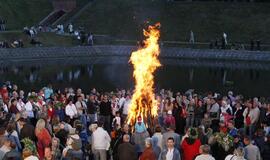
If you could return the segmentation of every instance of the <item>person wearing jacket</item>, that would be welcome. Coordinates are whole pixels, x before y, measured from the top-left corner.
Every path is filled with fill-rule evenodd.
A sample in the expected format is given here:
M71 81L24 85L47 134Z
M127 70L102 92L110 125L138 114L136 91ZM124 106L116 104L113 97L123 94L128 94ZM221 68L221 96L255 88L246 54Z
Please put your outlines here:
M123 134L123 143L118 146L118 160L137 160L137 154L136 149L134 145L130 143L130 138L129 134L125 134L124 136Z
M158 160L181 160L180 151L179 153L178 149L174 147L175 143L174 145L175 141L174 143L174 138L170 137L167 140L167 148L162 151L159 156Z
M92 147L95 159L96 160L107 160L107 150L111 141L111 139L107 131L103 129L103 122L99 121L101 122L98 122L98 128L93 132L92 137Z
M200 139L198 139L198 134L196 130L197 129L191 128L188 131L188 137L186 137L183 141L181 145L181 149L183 150L183 159L186 160L193 160L199 153L199 149L201 145Z
M156 156L154 151L152 147L152 139L150 138L146 138L145 143L145 149L139 158L139 160L156 160Z

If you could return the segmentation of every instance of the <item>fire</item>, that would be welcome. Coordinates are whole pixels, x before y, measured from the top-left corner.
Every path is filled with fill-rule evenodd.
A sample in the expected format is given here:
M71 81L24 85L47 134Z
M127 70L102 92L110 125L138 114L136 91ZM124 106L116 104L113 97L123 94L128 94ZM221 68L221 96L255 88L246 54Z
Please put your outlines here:
M135 91L132 97L130 109L129 109L127 122L133 126L137 119L140 115L147 126L151 125L153 118L157 116L158 112L157 101L155 98L154 90L153 85L154 87L154 78L153 74L157 68L161 66L161 65L158 59L160 52L158 41L160 36L160 30L159 32L160 24L158 23L152 26L149 26L147 30L143 30L144 35L146 38L144 41L144 46L136 51L132 52L130 59L130 61L133 65L134 68L133 75L135 79Z

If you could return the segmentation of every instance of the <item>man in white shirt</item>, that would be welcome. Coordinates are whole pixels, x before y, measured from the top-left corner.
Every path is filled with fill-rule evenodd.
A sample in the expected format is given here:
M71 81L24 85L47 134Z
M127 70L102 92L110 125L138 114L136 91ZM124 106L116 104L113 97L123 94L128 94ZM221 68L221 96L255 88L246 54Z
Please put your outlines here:
M31 119L32 118L34 118L33 105L34 102L32 97L29 97L29 99L27 103L25 104L25 108L27 115L27 117Z
M97 130L94 131L92 137L92 149L94 154L95 160L107 160L107 150L108 150L110 145L111 139L107 131L102 128L103 126L103 122L100 122L99 121Z
M67 106L65 107L65 111L66 115L70 117L70 119L74 119L72 118L77 117L78 113L76 108L74 104L73 105L72 100L69 100L69 102Z
M122 121L124 122L126 120L128 113L131 102L131 98L130 95L127 95L124 102L123 106L122 117Z
M201 155L199 155L194 159L197 160L215 160L215 158L210 155L210 151L211 149L209 145L201 145L199 150L200 154Z

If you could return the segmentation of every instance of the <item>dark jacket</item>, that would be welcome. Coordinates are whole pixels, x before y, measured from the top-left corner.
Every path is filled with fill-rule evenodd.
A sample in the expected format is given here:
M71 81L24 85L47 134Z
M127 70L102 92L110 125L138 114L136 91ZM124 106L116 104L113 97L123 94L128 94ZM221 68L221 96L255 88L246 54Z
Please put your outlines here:
M264 146L263 146L261 151L261 155L263 159L264 160L269 160L270 158L270 142L265 142Z
M105 116L110 116L111 114L111 103L109 101L107 102L102 101L100 104L100 115Z
M33 141L35 142L36 141L35 130L34 126L33 126L30 124L25 124L20 131L20 138L21 140L25 138L29 138Z
M137 155L135 146L127 142L123 142L125 143L120 144L118 148L118 156L119 160L137 160Z
M174 148L173 157L173 159L171 160L181 160L181 157L179 152L178 149ZM168 151L167 149L166 149L162 151L158 159L159 160L166 160L166 155Z

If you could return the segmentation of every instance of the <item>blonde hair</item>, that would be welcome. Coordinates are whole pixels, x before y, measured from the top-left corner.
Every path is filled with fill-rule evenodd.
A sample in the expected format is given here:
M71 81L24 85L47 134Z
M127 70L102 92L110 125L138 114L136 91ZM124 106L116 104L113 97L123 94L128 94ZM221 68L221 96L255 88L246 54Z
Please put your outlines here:
M46 124L45 120L43 119L39 119L36 124L36 129L35 127L36 132L40 132L41 130L45 128Z

